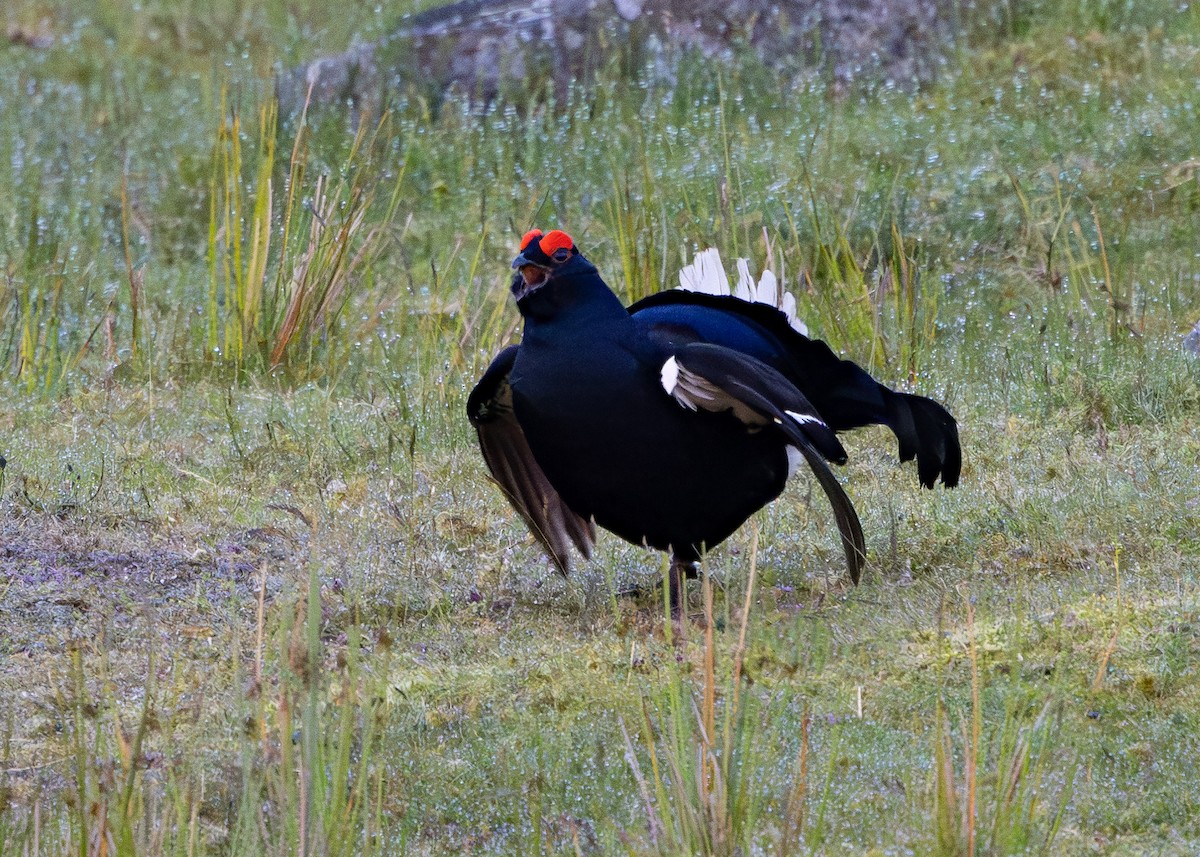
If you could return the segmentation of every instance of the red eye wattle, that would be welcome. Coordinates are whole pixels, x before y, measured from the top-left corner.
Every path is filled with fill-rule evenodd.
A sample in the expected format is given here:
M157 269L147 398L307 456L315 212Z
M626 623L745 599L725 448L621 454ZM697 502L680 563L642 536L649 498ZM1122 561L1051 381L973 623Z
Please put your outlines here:
M553 230L540 238L539 246L543 253L549 256L554 256L556 251L563 250L570 251L574 246L574 241L566 232L559 230Z
M542 237L543 233L540 229L533 229L529 231L522 237L519 248L521 252L525 251L533 242Z

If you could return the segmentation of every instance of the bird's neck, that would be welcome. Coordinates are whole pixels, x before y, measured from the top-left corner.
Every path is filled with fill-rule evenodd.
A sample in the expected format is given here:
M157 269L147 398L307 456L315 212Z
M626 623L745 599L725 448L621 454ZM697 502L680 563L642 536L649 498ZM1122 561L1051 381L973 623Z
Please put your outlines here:
M558 279L522 298L518 305L525 322L526 336L544 326L569 326L578 325L589 328L609 322L629 323L629 316L626 308L598 275L590 273Z

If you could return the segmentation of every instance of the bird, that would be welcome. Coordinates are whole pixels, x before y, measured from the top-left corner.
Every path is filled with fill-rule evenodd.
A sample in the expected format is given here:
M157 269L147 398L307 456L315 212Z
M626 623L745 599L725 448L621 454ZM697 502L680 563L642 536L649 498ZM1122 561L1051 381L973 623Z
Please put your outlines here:
M837 356L826 343L807 337L794 317L794 298L780 299L773 274L756 284L744 267L735 294L729 294L715 249L681 272L682 288L662 290L625 307L566 231L533 229L524 235L512 266L511 292L523 321L522 340L499 351L468 396L467 412L489 472L561 574L570 573L572 547L589 559L600 527L634 544L670 553L666 583L672 615L679 618L685 606L684 580L696 577L700 560L779 494L803 460L832 504L851 581L858 584L865 561L865 541L857 511L829 465L848 461L837 433L879 423L896 433L901 462L916 459L920 485L954 487L959 481L962 458L957 422L944 406L927 397L888 389L853 362Z

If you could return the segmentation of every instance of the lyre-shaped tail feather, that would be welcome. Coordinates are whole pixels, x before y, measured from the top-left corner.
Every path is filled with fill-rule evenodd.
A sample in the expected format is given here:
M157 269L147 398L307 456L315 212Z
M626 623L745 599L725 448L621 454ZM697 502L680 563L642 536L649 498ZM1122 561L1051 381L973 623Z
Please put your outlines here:
M797 305L795 296L783 288L775 274L766 268L756 282L750 270L749 260L740 257L736 261L738 279L736 285L731 288L717 248L709 248L696 254L692 263L683 267L679 273L680 289L717 296L732 296L751 303L762 303L775 307L785 314L792 328L807 336L809 331L805 323L797 317Z

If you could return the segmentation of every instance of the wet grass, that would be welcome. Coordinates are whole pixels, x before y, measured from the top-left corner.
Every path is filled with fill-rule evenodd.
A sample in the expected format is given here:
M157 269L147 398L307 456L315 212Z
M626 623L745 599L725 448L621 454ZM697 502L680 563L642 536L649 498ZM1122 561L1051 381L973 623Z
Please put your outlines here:
M0 75L0 297L0 456L0 852L5 854L792 853L855 854L1196 853L1200 807L1191 779L1198 752L1200 370L1178 341L1200 314L1197 13L1165 5L999 4L969 47L971 60L919 94L880 84L834 98L819 77L788 88L751 64L721 76L697 63L672 87L606 82L560 106L400 103L359 132L332 116L274 124L268 99L271 69L387 29L371 4L333 13L315 4L96 3L10 3ZM921 492L882 431L850 435L844 480L862 515L872 568L856 591L842 582L835 527L801 481L708 560L714 590L692 595L698 620L673 629L656 603L619 600L612 593L660 572L656 558L609 538L570 582L553 574L487 479L462 410L468 387L518 326L504 286L514 240L531 223L567 227L620 294L632 299L665 283L698 246L773 260L814 331L891 383L943 398L964 426L965 478L954 492Z

